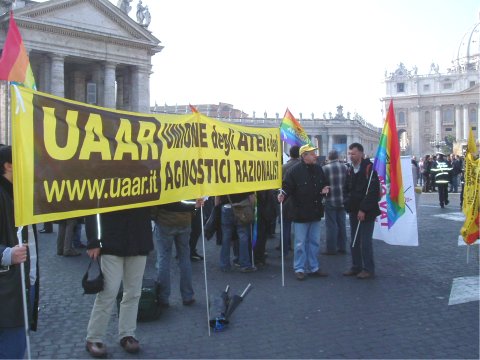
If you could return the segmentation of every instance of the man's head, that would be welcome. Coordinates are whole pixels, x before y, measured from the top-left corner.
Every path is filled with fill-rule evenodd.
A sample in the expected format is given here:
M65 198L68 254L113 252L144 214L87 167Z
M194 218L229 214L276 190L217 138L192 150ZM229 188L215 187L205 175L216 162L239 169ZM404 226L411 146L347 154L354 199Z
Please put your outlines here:
M310 145L304 145L299 149L299 153L303 160L306 164L315 164L316 162L317 156L314 151L318 149L317 148Z
M359 165L362 160L364 156L364 150L363 146L359 143L352 143L349 147L349 151L348 153L351 161L353 165Z
M294 159L298 159L299 157L299 146L295 145L294 145L290 148L289 153L290 157Z
M0 146L0 175L5 176L8 180L12 181L13 180L12 173L12 150L11 146Z
M328 154L328 159L329 161L338 160L339 156L338 158L338 152L335 150L331 150Z

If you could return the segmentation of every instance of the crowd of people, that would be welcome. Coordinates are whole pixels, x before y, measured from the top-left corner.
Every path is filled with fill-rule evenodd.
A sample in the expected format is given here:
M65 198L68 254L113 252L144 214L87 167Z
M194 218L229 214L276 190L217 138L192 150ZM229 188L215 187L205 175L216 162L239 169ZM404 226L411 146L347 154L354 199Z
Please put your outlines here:
M461 156L453 154L447 156L438 150L435 155L426 155L417 162L414 155L411 160L413 181L415 186L421 186L423 192L438 192L440 208L443 208L449 204L448 193L458 193L460 188L460 193L463 193L464 160Z
M168 309L171 290L170 272L173 258L179 267L180 279L179 288L183 306L192 306L195 302L191 262L203 260L196 248L198 239L201 235L202 222L207 222L219 245L218 268L226 273L236 270L242 273L252 273L267 264L265 245L268 237L274 233L281 216L284 236L282 255L290 261L295 278L301 282L309 277L325 277L329 275L322 267L320 253L321 236L320 221L325 216L326 232L324 255L346 254L351 247L351 265L342 275L364 280L374 278L375 270L372 240L375 219L380 212L378 204L380 183L371 161L365 157L363 146L354 142L348 147L349 163L341 161L336 150L330 151L325 164L320 164L315 147L308 145L290 147L290 161L283 165L282 188L252 192L237 192L212 198L191 199L153 207L130 209L62 221L58 223L57 256L76 256L84 246L91 259L99 259L104 278L104 288L96 296L86 331L86 349L91 356L101 358L108 356L105 341L107 328L121 284L123 284L123 296L119 306L118 329L119 344L127 353L137 353L141 346L135 335L138 309L147 257L152 250L156 251L156 279L159 289L160 306ZM25 332L20 285L19 264L24 263L29 268L36 264L34 239L25 238L25 246L19 245L13 220L13 208L11 176L13 169L10 146L1 146L0 151L0 205L3 209L0 218L2 236L0 240L0 296L2 303L0 318L0 358L22 358L25 351ZM30 271L25 283L30 295L29 314L33 329L36 316L34 299L38 300L38 278ZM84 224L87 244L81 243L78 232ZM350 221L350 244L347 244L346 216ZM249 215L254 204L258 204L256 218ZM47 222L42 230L45 234L54 230Z

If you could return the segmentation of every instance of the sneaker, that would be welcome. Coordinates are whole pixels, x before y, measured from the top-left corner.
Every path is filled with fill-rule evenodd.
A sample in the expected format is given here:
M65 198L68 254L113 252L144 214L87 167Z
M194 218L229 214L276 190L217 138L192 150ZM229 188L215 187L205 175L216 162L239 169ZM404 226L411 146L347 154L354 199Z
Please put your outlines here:
M105 358L107 357L107 353L106 348L104 344L100 342L94 342L86 341L86 351L89 352L92 357L99 358Z
M249 267L244 267L240 269L240 272L245 273L253 272L257 271L257 268L253 266L247 266Z
M241 267L239 261L238 260L234 260L233 263L234 267Z
M125 351L129 353L138 353L140 349L139 342L132 336L125 336L127 337L123 337L120 341L120 344Z
M305 279L305 274L302 272L295 272L295 277L296 275L297 280L301 281Z
M192 253L190 257L192 261L199 261L203 260L203 257L199 255L199 254L195 252L196 253Z

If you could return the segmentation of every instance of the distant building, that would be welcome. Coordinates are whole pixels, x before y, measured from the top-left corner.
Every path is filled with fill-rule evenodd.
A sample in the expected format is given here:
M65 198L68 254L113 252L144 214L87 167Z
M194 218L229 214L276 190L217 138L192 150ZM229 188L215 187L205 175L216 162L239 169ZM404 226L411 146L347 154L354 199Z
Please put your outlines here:
M375 156L378 145L381 130L365 121L361 116L355 113L352 118L350 111L343 115L343 106L339 105L335 116L330 112L327 117L325 112L322 118L318 118L312 113L310 118L303 118L302 113L294 114L314 144L320 149L316 153L323 157L327 155L330 150L334 149L338 151L341 158L347 158L348 145L354 142L359 142L363 144L366 155L371 157ZM246 126L267 127L279 127L284 116L276 113L274 118L270 117L264 112L260 118L256 116L255 112L250 116L242 111L234 108L233 105L222 103L217 104L206 104L196 105L192 104L197 110L203 114L226 122L235 123ZM183 114L193 113L190 105L186 104L170 106L166 105L162 106L155 105L150 109L152 113ZM288 153L289 145L284 143L284 153Z
M395 72L385 75L386 95L382 100L387 110L391 98L393 99L396 118L397 128L403 153L419 156L432 153L447 139L454 139L455 143L454 149L459 153L468 136L469 128L472 127L476 140L480 139L480 23L478 21L463 37L456 52L456 57L452 62L452 67L448 69L446 73L441 73L438 65L432 63L428 74L417 74L417 68L408 69L401 62Z

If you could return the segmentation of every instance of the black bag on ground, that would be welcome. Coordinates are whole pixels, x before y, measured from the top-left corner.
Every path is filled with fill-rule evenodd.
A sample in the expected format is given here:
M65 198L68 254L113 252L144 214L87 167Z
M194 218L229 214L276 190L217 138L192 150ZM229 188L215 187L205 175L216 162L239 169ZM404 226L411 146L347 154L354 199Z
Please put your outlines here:
M139 302L137 318L138 321L151 321L155 320L159 318L161 314L161 310L159 298L159 284L155 280L148 278L143 278L142 283L142 287L141 296ZM123 297L123 285L118 292L117 299L117 310L119 314L120 308L120 304Z

